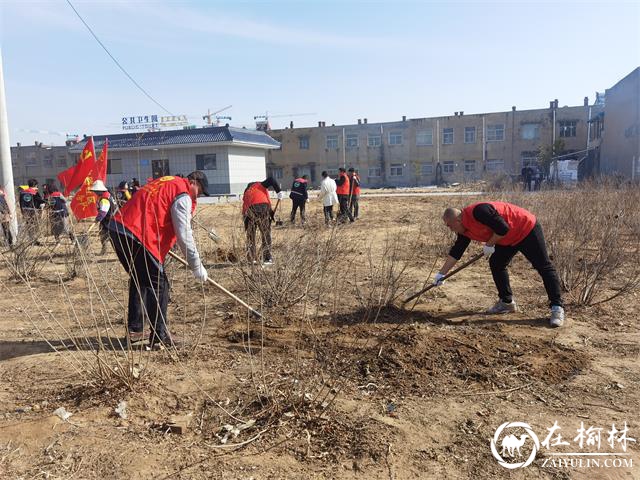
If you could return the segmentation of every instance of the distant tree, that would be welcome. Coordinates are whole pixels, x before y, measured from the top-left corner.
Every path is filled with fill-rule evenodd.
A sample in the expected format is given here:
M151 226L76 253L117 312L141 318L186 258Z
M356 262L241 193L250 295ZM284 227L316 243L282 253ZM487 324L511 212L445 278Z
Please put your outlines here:
M546 177L548 177L550 173L550 167L553 162L555 157L559 155L563 152L565 147L565 143L563 139L558 139L551 145L547 145L539 147L537 156L540 167L542 168L544 172Z

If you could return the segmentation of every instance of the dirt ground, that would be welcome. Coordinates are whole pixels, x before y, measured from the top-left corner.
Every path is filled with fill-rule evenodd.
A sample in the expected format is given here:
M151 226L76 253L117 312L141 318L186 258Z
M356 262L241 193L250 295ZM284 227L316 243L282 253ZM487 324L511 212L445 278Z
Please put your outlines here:
M132 350L121 352L127 291L126 276L112 251L104 256L90 255L77 276L69 275L72 249L67 239L53 250L53 237L47 237L36 261L42 263L27 283L12 278L6 264L0 268L0 478L152 479L442 479L493 478L544 479L640 478L639 446L630 440L624 459L633 459L632 465L616 468L543 466L555 451L540 447L532 465L514 470L503 468L492 455L490 442L497 428L505 422L526 422L542 441L556 420L571 447L555 447L561 452L576 451L577 428L628 426L628 437L640 438L640 326L638 293L590 308L568 306L566 326L557 330L547 327L548 305L541 280L522 256L516 256L509 272L520 312L496 317L481 313L497 299L488 265L483 259L423 296L415 308L372 303L383 258L392 249L397 263L405 266L398 284L409 293L420 289L443 260L452 239L439 220L444 205L461 206L484 197L444 197L361 198L360 220L330 229L323 225L321 205L314 201L308 207L309 224L292 226L286 220L291 203L286 199L279 213L285 225L273 228L274 265L265 270L238 261L242 234L238 204L201 206L196 217L223 239L216 245L199 229L196 235L211 277L262 310L269 322L250 321L240 307L211 287L202 287L174 263L169 268L172 286L170 327L191 345L180 352ZM333 242L345 251L312 275L316 261L300 259L294 249L303 244L316 251ZM130 367L139 378L129 389L113 379ZM304 279L319 283L319 290L293 302L291 292L305 293ZM268 285L271 293L256 294L251 278ZM115 371L110 380L101 381L97 366ZM65 421L53 413L60 407L73 414ZM114 412L117 404L126 402L126 419ZM96 232L91 233L91 250L99 250ZM623 452L609 448L602 433L602 451ZM473 243L464 258L481 250Z

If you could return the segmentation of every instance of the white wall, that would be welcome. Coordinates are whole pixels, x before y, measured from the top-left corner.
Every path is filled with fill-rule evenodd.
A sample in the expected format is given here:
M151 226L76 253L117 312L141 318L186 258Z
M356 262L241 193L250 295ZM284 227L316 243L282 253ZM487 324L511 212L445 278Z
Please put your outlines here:
M233 146L229 148L229 169L230 173L229 177L230 189L230 193L242 193L249 182L260 181L266 179L266 167L265 150L256 148L242 147L237 147Z

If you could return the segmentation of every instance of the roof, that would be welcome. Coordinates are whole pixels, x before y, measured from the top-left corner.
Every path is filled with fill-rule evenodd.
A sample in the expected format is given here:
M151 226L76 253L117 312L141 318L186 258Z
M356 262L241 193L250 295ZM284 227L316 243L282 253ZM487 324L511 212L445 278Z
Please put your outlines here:
M127 150L148 147L191 145L226 144L236 144L240 146L250 146L268 149L279 148L281 144L264 132L225 126L221 127L209 127L183 130L175 130L94 136L95 149L100 149L108 137L109 150ZM86 139L68 149L71 153L81 152L87 140Z

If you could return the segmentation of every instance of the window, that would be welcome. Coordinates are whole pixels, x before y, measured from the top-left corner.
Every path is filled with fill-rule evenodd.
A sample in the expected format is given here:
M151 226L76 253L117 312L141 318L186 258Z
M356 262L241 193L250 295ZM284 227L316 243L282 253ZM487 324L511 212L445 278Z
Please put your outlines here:
M577 121L559 121L559 136L564 138L571 137L576 137L576 129Z
M403 140L402 133L403 132L390 132L389 135L389 144L392 145L401 145Z
M56 160L56 165L59 166L66 167L67 163L66 158L66 156L58 156Z
M170 175L170 168L168 159L161 159L157 160L151 160L152 172L152 176L154 179Z
M475 143L476 141L476 127L465 127L464 134L464 143L469 144Z
M29 166L33 166L37 165L37 160L35 154L36 153L28 153L25 160L25 165Z
M326 148L329 149L337 149L338 147L338 136L336 135L327 135L326 138Z
M504 161L501 159L487 159L486 166L486 171L489 172L497 172L504 171Z
M216 154L200 154L196 156L196 170L216 170L217 168Z
M497 124L493 125L487 125L486 140L488 142L504 141L504 124Z
M445 144L453 144L454 142L454 129L452 128L444 128L443 131L443 139L442 143Z
M358 135L356 134L348 134L347 133L345 143L346 141L346 148L357 148L358 146Z
M538 152L536 151L522 151L521 154L521 159L522 167L534 166L535 164L537 167L538 161Z
M522 124L521 129L521 138L525 140L535 140L540 138L540 124L536 123L529 123L527 124Z
M444 161L443 164L443 173L454 173L455 169L455 165L453 161Z
M53 156L50 152L49 154L46 154L43 159L43 165L45 166L49 166L49 167L53 166Z
M475 172L476 170L476 161L474 160L465 160L464 163L464 171L467 172Z
M120 159L109 159L107 163L107 174L121 174L123 173L122 168L122 160Z
M431 164L423 163L421 166L421 175L424 176L432 175L433 173L433 164Z
M338 175L339 170L336 168L334 169L328 169L326 170L329 177L337 177Z
M309 137L307 136L303 136L299 137L299 149L304 150L310 149L309 148Z
M416 146L426 146L433 145L433 129L430 129L422 131L418 131L416 135Z
M279 180L283 178L283 168L279 167L270 167L269 170L268 174L272 177L277 180Z
M403 176L403 165L401 164L391 164L390 171L390 176L394 177L398 177Z
M368 137L368 146L371 147L380 147L381 145L381 135L377 134L369 134Z
M381 168L379 167L372 167L368 169L368 176L371 177L381 177Z

